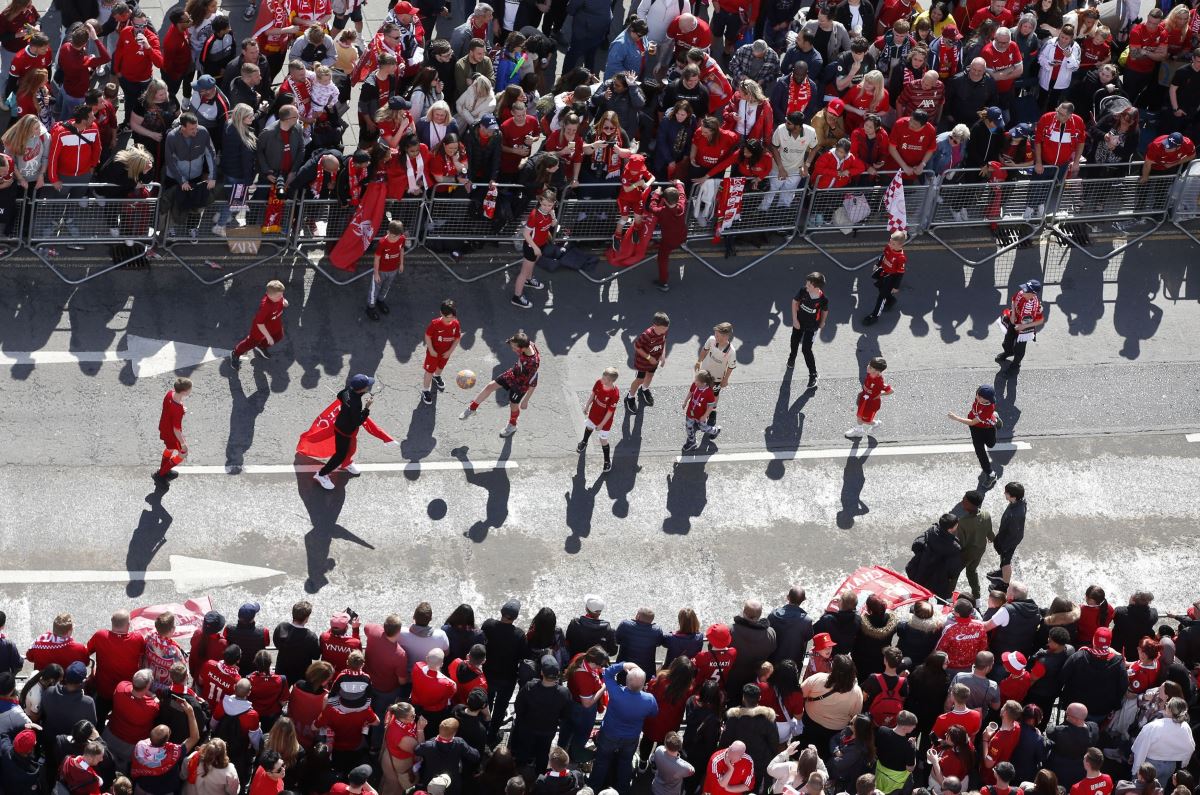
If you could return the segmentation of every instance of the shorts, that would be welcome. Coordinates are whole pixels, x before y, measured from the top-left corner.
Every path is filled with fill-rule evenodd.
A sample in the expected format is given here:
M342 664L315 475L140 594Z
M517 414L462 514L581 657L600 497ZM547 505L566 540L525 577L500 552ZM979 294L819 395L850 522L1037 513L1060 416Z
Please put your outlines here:
M523 259L527 261L536 262L539 258L527 241L522 243L522 251Z
M432 351L426 350L423 367L426 373L437 373L444 369L448 363L448 355L439 355Z
M345 15L334 14L334 23L333 27L344 27L347 19L356 22L363 22L362 6L357 6Z
M589 418L585 420L584 427L591 431L595 431L602 444L607 443L611 430L611 421L606 428L598 428L596 423Z
M655 365L639 369L635 369L635 379L645 379L646 377L654 375L659 366Z
M881 399L876 398L874 399L867 399L860 402L857 409L857 416L860 422L865 423L869 423L873 422L881 406Z
M617 210L619 215L634 215L638 214L642 211L644 206L640 194L631 198L626 198L624 190L618 195L617 202Z
M997 549L996 551L999 556L1001 567L1011 565L1015 550L1003 550Z
M509 392L509 400L510 404L515 405L519 404L523 398L526 391L517 388L512 384L502 375L495 379L496 384ZM530 386L536 385L536 382Z
M733 39L739 39L745 25L739 13L717 9L713 15L710 25L710 29L714 40L722 38Z

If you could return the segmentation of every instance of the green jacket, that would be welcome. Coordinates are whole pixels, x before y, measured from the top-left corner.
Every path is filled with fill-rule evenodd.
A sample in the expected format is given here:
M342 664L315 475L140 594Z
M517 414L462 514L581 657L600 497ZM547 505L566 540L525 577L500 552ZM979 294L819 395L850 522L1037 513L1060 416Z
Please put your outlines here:
M956 533L962 547L962 553L964 560L969 560L981 558L989 543L995 540L995 534L990 513L985 510L981 510L975 514L966 514L960 518Z

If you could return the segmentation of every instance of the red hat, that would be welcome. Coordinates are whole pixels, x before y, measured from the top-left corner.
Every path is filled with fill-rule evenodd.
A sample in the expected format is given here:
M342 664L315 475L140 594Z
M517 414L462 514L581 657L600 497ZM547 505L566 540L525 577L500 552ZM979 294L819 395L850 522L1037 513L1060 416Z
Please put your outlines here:
M1105 650L1109 648L1112 640L1112 630L1106 627L1101 627L1095 631L1093 639L1093 647L1100 650Z
M404 15L414 15L418 9L406 0L402 0L394 6L393 11L397 16Z
M841 98L832 98L827 105L827 110L830 115L837 117L841 117L844 113L845 103Z
M818 633L813 638L813 651L818 652L823 651L834 647L835 645L830 634L828 633Z
M1012 675L1016 675L1025 670L1027 662L1026 657L1021 653L1017 651L1010 651L1002 653L1002 662L1006 670Z
M956 25L950 24L946 24L942 29L941 36L952 41L957 41L960 37L960 35Z
M37 744L37 737L34 731L29 729L25 729L17 734L13 741L13 748L16 753L23 756L28 755L33 752Z
M646 164L645 156L640 154L634 154L628 160L624 170L624 176L631 178L635 177L639 174L644 173L649 173Z
M712 647L719 648L726 648L730 646L732 639L730 630L725 624L712 624L706 631L705 636Z

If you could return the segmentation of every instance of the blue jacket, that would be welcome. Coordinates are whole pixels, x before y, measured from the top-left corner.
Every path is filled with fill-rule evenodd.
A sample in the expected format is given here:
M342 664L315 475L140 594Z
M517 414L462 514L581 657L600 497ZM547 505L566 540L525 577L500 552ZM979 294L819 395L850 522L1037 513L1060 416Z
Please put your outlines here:
M642 622L628 618L620 623L616 631L616 638L619 645L618 662L632 662L638 665L650 678L657 669L655 663L657 649L663 642L663 631L655 624Z
M609 46L604 72L605 78L610 78L619 72L632 72L640 76L643 64L643 53L631 38L628 28L620 34Z
M657 715L658 705L654 697L646 691L633 691L617 683L617 674L624 669L624 663L615 663L604 670L604 677L609 697L609 705L600 729L612 739L635 739L640 736L645 719Z
M934 154L927 165L927 169L939 174L951 168L952 154L951 131L938 134L936 141L936 149ZM959 166L966 151L966 143L960 145L960 157Z
M495 70L495 92L501 92L510 84L519 84L521 77L521 61L514 61L510 52L505 52L500 57ZM521 59L528 62L529 55L522 54Z
M612 21L612 7L609 0L570 0L566 14L572 18L572 39L579 42L602 41L606 38Z
M670 164L688 156L696 125L694 117L689 117L687 122L680 124L674 117L674 113L666 113L659 124L651 170L658 179L667 179L667 168Z

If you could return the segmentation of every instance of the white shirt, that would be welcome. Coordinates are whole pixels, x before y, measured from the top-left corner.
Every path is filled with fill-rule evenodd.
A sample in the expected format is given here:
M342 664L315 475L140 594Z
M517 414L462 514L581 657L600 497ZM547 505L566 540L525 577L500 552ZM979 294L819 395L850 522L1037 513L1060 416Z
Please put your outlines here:
M1133 768L1134 772L1148 759L1166 762L1174 761L1186 764L1195 750L1195 743L1191 729L1187 723L1177 723L1169 717L1153 720L1143 728L1134 741L1133 746Z
M805 164L809 151L817 146L817 136L814 128L809 125L805 124L800 134L794 137L789 133L785 124L780 124L775 130L772 136L771 143L779 151L779 158L789 176L796 176ZM776 167L776 176L780 176Z
M720 384L726 373L736 367L736 350L733 343L729 342L727 347L723 349L718 346L715 335L711 335L705 343L702 352L701 368L709 373L713 378L716 384Z
M1080 66L1080 47L1074 41L1063 57L1054 87L1049 85L1050 78L1053 71L1053 61L1060 55L1057 38L1055 41L1042 44L1038 54L1039 68L1039 83L1043 90L1067 88L1070 84L1072 76Z

